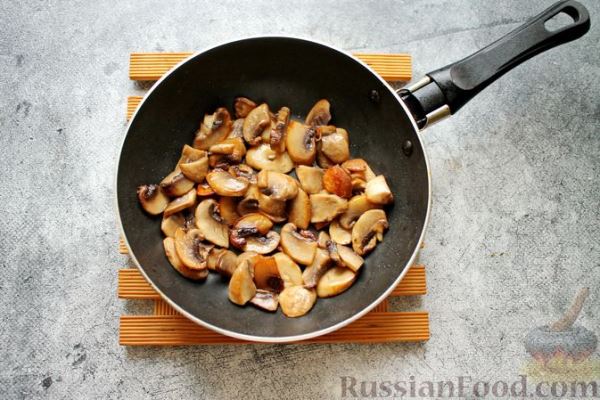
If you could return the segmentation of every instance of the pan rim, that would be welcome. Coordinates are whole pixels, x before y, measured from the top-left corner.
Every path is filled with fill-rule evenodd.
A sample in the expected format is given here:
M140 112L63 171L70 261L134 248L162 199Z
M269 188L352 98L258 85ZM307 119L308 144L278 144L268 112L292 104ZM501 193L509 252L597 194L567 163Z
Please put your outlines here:
M116 165L114 179L114 203L120 232L128 250L128 254L142 275L151 286L161 297L165 301L178 312L194 323L221 334L234 338L250 342L271 343L285 343L302 341L314 338L339 330L367 314L391 294L394 289L404 277L414 262L423 241L430 217L432 197L431 173L427 153L416 123L409 109L392 87L367 64L350 53L320 41L299 36L277 35L256 35L225 41L196 52L180 62L158 80L153 85L144 96L127 124L126 132L122 139L116 159ZM384 85L396 99L408 117L422 149L427 173L428 190L427 208L424 221L419 238L408 261L403 267L402 271L391 285L376 299L362 310L348 318L329 327L298 335L284 336L262 336L245 334L225 329L209 323L189 313L172 300L155 285L137 259L129 244L122 222L118 199L118 181L119 167L124 145L136 115L146 100L161 83L165 79L183 65L201 54L219 47L242 41L271 38L276 39L289 39L310 42L324 47L347 56L364 67Z

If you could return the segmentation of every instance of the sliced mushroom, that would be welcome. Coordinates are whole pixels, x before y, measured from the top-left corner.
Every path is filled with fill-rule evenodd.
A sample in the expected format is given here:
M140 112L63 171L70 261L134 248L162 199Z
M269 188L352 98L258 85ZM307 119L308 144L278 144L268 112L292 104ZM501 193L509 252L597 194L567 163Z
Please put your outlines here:
M250 303L265 311L274 312L277 310L279 302L278 298L279 296L278 294L267 290L258 289L254 297L250 301Z
M330 224L329 229L329 234L332 240L337 243L342 245L346 245L351 243L351 230L346 229L341 226L337 219Z
M162 191L159 185L153 184L148 185L144 185L137 188L137 193L139 201L143 209L148 213L152 215L157 215L161 213L165 210L169 203L169 199Z
M309 196L302 189L298 189L298 192L295 198L289 203L288 216L289 221L301 229L307 229L310 223L311 217L311 204Z
M176 213L162 219L161 224L161 230L165 236L170 237L174 237L175 233L178 228L183 228L188 229L195 225L194 222L194 217L192 213Z
M249 251L241 253L237 257L237 263L238 267L242 262L248 261L250 265L251 269L252 269L254 264L260 256L258 253L257 253Z
M332 240L331 239L329 235L324 231L319 231L317 242L318 247L323 249L327 249L328 242Z
M279 293L284 289L284 281L280 275L276 261L273 257L260 256L254 264L253 275L255 284L257 288Z
M207 269L212 271L216 271L216 267L218 262L221 255L227 249L223 249L216 247L209 252L207 259Z
M217 201L213 199L205 199L197 207L195 213L195 224L205 239L221 247L228 248L229 246L229 231L226 223L224 223L220 214Z
M322 135L319 147L319 151L330 161L335 164L340 164L348 160L350 156L348 135L347 131L341 128L337 128L334 133Z
M246 243L243 248L244 251L252 251L261 254L267 254L273 252L278 246L280 242L280 235L275 231L269 231L266 235L262 236L251 236L246 239Z
M338 266L328 270L320 279L316 288L318 297L323 298L331 297L340 294L349 288L354 282L356 278L356 273L348 268Z
M242 216L231 229L229 238L232 245L244 251L251 251L260 254L266 254L274 250L279 243L280 238L278 233L270 230L274 224L268 218L261 214L257 213L253 213Z
M217 272L223 276L228 278L232 276L238 265L237 259L237 255L233 252L229 250L223 249L213 249L209 254L207 263L208 269L213 270Z
M219 212L223 222L229 226L233 226L236 221L240 218L240 214L237 211L238 202L237 198L223 196L219 198L218 203Z
M215 193L222 196L243 196L248 189L249 183L246 179L233 177L229 172L219 169L214 169L205 177L208 183Z
M189 279L194 280L204 280L208 275L208 269L193 269L186 266L181 260L177 254L175 246L175 240L171 237L166 237L163 241L164 250L168 260L175 270L176 270L183 276Z
M312 126L327 125L331 119L330 109L330 105L329 101L325 99L321 99L315 104L309 112L306 118L305 123L307 125Z
M319 193L319 194L310 195L311 209L311 222L313 223L330 222L338 216L346 211L348 207L348 201L336 195L332 194Z
M232 129L227 138L242 138L243 140L243 125L244 119L242 118L238 118L233 122Z
M353 251L353 250L348 247L341 245L337 245L337 251L342 262L346 267L354 271L357 272L364 263L364 259Z
M281 230L281 246L283 251L296 262L303 265L310 265L313 261L317 247L317 241L308 235L303 235L296 231L296 226L292 223L286 223Z
M177 165L183 175L188 179L194 182L199 183L203 182L208 170L208 157L206 151L202 150L196 149L186 144L182 150L182 154Z
M324 172L321 168L301 165L298 165L295 170L301 187L309 194L319 193L323 188L322 183Z
M328 168L325 172L323 176L323 188L329 192L337 195L343 198L352 198L352 180L350 175L348 172L338 165Z
M246 152L246 148L242 138L229 138L210 147L209 151L211 154L209 157L209 163L211 167L228 164L237 164L241 162Z
M273 257L277 265L278 270L280 276L283 281L284 287L288 287L296 285L303 285L302 272L300 268L289 256L282 252L280 252L273 255Z
M309 289L302 286L292 286L284 289L279 295L279 303L284 314L289 317L299 317L304 315L309 312L314 305L317 297L315 289Z
M199 183L196 189L197 196L204 197L212 196L212 195L216 193L214 191L207 182L204 182L200 184Z
M235 114L236 118L243 118L247 117L250 112L257 107L256 103L249 99L244 97L238 97L234 99L234 104Z
M294 164L287 152L279 153L271 149L269 144L263 143L258 146L248 149L246 156L246 163L252 167L259 170L268 170L283 173L287 173L292 170Z
M285 151L285 133L289 122L290 114L290 109L287 107L282 107L278 112L276 117L276 121L271 129L269 141L271 149L272 149L278 152L282 152Z
M160 184L163 193L171 197L177 197L181 196L191 190L194 186L194 182L186 178L180 169L176 169L176 170L172 172L163 179Z
M174 240L176 252L183 264L192 269L207 269L207 260L209 252L215 246L203 243L204 237L198 229L191 229L186 231L180 228L176 232Z
M261 135L265 129L270 128L271 124L271 118L267 104L264 103L259 106L251 110L245 118L243 126L243 136L245 141L252 146L259 144L262 139Z
M259 212L265 215L272 221L276 223L280 223L286 221L286 202L283 200L278 200L264 194L258 191L257 195L258 199L258 206Z
M343 162L341 166L348 171L353 179L357 178L367 182L376 177L375 175L365 160L359 158L357 159L351 159L347 161Z
M238 204L237 209L238 214L242 216L252 213L257 213L259 210L259 200L260 191L256 185L250 185L243 198Z
M367 182L365 192L368 200L374 203L381 204L387 204L393 202L393 196L384 176L380 175Z
M168 204L164 211L164 217L168 217L171 215L191 207L195 205L196 199L196 191L192 189L184 195L174 199Z
M316 153L315 129L312 127L293 120L289 122L286 134L286 146L287 152L292 160L297 164L312 165L315 159Z
M285 201L294 198L298 192L298 185L296 180L288 175L274 171L262 170L257 174L257 184L262 193L276 200L281 200Z
M323 152L319 151L317 153L317 163L321 168L326 169L331 167L335 165L336 164L332 161L326 156L325 156Z
M244 305L254 297L256 293L256 287L253 280L249 262L246 260L238 265L233 274L229 282L228 293L229 300L238 305Z
M232 127L232 122L231 117L226 108L220 107L211 115L205 115L204 120L196 134L194 141L194 147L199 149L206 150L210 148L213 145L225 139L231 131Z
M365 194L354 196L348 203L348 209L340 216L339 221L340 225L345 229L351 229L357 219L364 213L369 210L381 208L381 205L370 202Z
M256 173L249 165L243 164L236 164L238 165L233 165L228 168L228 172L232 175L236 177L243 178L247 180L252 184L256 184L257 180Z
M379 209L373 209L367 211L358 218L352 230L352 246L355 252L361 256L373 250L377 243L377 241L382 241L383 237L383 233L388 227L388 222L384 211Z
M317 284L322 275L330 268L334 266L327 250L319 248L317 248L313 262L304 270L302 275L305 286L309 288L314 288Z

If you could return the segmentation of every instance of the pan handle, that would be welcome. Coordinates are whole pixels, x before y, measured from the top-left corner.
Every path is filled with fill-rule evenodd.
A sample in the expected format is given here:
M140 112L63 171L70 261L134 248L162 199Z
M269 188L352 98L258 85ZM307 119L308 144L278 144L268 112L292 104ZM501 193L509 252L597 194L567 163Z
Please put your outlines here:
M429 73L418 82L398 92L411 111L421 130L457 111L483 89L516 66L542 52L559 45L580 38L590 29L590 20L588 11L582 4L573 0L564 0L556 3L540 14L500 39L466 58ZM567 13L574 21L556 30L549 30L544 23L560 13Z

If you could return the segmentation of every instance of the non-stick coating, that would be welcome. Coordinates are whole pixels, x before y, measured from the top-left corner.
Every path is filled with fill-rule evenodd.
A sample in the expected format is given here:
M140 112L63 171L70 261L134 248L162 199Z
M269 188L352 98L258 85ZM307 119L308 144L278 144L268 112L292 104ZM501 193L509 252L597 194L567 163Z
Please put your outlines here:
M429 200L428 170L423 150L407 114L390 88L362 64L349 55L318 43L294 38L269 37L242 40L215 47L188 60L159 83L146 98L130 124L120 157L117 179L117 200L123 230L133 255L144 273L164 296L194 319L231 335L262 340L306 337L343 323L373 304L391 287L405 269L417 246L427 217ZM182 278L170 265L164 254L159 217L147 216L138 205L135 187L148 183L157 183L172 170L179 157L183 144L190 144L205 113L212 113L217 106L226 105L231 109L235 96L246 96L258 102L268 102L273 111L284 105L290 107L294 115L304 116L318 99L327 98L331 102L332 124L348 129L353 157L365 158L376 174L384 174L395 196L395 202L388 212L390 228L381 244L368 256L355 284L343 294L329 299L319 299L311 312L302 318L286 318L281 312L267 313L251 306L239 307L228 301L227 283L213 273L204 284ZM402 143L409 139L413 145L412 156L403 154Z

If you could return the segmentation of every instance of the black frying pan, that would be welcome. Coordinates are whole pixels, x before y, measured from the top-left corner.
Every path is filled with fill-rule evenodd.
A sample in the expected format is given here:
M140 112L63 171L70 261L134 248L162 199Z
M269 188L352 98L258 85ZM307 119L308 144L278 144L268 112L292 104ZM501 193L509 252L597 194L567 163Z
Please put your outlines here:
M131 120L121 151L117 175L117 201L123 232L132 257L142 273L167 302L195 322L226 335L255 341L280 342L306 339L333 331L364 315L386 297L404 276L419 247L429 215L431 190L427 161L418 131L456 111L482 89L516 65L545 50L580 37L590 28L588 11L576 1L564 1L556 4L505 37L467 58L431 73L410 88L397 93L365 64L348 54L326 45L303 39L280 37L251 38L223 44L190 57L162 78L149 92ZM273 110L288 105L295 115L305 115L317 99L328 98L332 106L333 123L349 131L352 155L366 159L376 173L385 175L395 196L395 204L388 214L390 228L381 244L368 257L353 287L339 296L319 300L312 311L302 318L286 318L281 312L267 313L249 306L243 308L233 305L227 298L227 283L213 273L205 283L192 282L179 275L170 265L164 254L159 218L147 216L138 204L135 188L141 184L158 182L171 171L178 160L183 143L191 143L203 115L222 105L232 105L234 98L241 95L269 104ZM561 29L549 32L543 23L560 12L570 15L574 21Z

